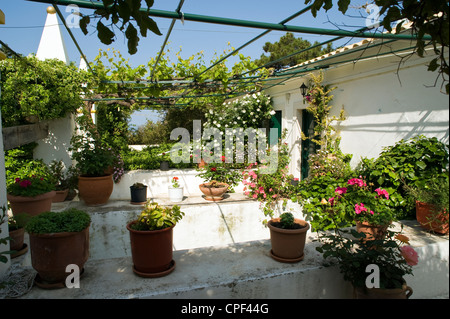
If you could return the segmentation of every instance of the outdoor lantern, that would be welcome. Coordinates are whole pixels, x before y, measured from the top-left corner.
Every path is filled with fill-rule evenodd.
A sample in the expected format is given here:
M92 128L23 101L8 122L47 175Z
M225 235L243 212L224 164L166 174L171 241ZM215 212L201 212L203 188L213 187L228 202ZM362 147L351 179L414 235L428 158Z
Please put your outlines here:
M304 100L306 93L307 95L307 91L308 87L304 84L306 83L302 83L302 85L300 87L301 93L303 97L303 103L305 103Z

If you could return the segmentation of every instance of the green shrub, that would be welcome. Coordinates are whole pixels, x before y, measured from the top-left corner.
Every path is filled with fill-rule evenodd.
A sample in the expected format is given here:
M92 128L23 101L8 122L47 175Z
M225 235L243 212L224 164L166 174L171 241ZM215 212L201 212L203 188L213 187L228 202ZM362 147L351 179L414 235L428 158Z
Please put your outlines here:
M25 228L28 233L37 234L57 233L66 232L79 232L86 228L91 222L90 216L86 212L73 208L60 212L45 212L31 218Z
M428 138L421 135L408 140L401 140L394 145L384 148L379 157L375 159L363 159L359 168L359 174L363 176L369 182L388 191L392 199L396 205L397 215L398 219L414 218L415 210L414 201L412 197L407 194L404 185L408 185L411 187L419 186L422 180L429 180L435 177L445 174L449 163L449 157L448 146L441 142L436 137Z

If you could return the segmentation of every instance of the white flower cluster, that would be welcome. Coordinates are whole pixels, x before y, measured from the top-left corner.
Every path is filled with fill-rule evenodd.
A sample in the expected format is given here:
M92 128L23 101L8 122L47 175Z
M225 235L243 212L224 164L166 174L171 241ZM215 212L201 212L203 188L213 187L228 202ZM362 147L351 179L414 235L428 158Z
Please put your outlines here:
M264 122L269 119L275 114L270 97L260 92L248 94L236 100L227 102L213 110L214 109L209 110L209 113L205 114L207 119L207 123L205 123L205 127L215 127L223 131L228 128L243 128L244 130L248 128L260 128L264 127Z

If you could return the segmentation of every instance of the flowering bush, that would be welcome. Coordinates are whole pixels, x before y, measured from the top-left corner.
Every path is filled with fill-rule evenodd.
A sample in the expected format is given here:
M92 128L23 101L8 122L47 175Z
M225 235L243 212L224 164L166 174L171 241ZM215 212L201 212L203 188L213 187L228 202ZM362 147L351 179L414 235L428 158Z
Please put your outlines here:
M55 189L54 183L50 180L43 177L37 177L33 175L33 176L21 179L22 178L16 178L14 183L10 184L8 187L8 194L16 196L23 196L32 197L49 192Z
M270 97L260 92L252 94L253 95L248 94L241 98L231 102L226 102L220 107L214 110L209 110L209 112L205 114L207 121L204 127L215 127L223 131L227 128L260 128L265 127L264 122L272 117L275 113L272 106Z
M367 222L373 225L389 225L394 219L394 213L390 205L389 193L385 189L378 188L373 191L370 184L369 186L362 178L352 178L347 181L347 187L340 186L335 189L335 196L328 199L328 202L323 198L323 204L331 206L333 213L344 214L348 220L352 220L362 222Z
M408 274L412 274L412 267L418 264L418 253L410 246L408 237L398 232L389 231L385 239L365 241L359 240L366 235L359 233L353 229L349 231L336 228L334 234L320 237L323 246L315 248L322 253L325 259L332 257L332 261L337 262L345 280L350 281L354 287L366 287L367 280L369 273L365 271L369 265L376 265L379 269L379 288L389 289L392 288L400 288L404 282L404 276ZM352 236L347 235L350 232Z
M180 186L179 182L179 178L177 177L173 177L172 180L172 184L173 188L179 188Z
M245 195L256 200L260 201L265 216L272 218L274 217L274 211L278 202L279 201L288 199L294 187L291 182L292 176L288 174L289 154L288 145L280 139L276 149L268 150L268 153L278 151L278 165L276 171L271 174L264 173L265 163L251 163L242 173L243 177L244 191Z

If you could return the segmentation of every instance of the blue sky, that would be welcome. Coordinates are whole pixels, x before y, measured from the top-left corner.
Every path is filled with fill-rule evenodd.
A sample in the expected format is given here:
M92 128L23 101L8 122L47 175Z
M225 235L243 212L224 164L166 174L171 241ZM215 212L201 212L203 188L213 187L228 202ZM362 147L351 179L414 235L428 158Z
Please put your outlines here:
M168 47L174 53L182 48L181 55L185 58L203 50L205 55L205 61L209 62L215 53L221 53L231 47L239 47L265 30L191 22L187 21L183 24L177 21L169 39ZM305 7L303 0L228 0L224 1L208 0L185 0L182 11L188 13L273 23L277 23ZM36 53L46 18L46 9L49 5L45 3L39 3L22 0L0 0L0 8L5 14L7 24L0 26L0 39L17 52L24 55ZM154 18L163 35L159 36L149 33L149 37L140 39L137 53L133 56L128 54L124 35L119 33L109 48L118 50L128 59L131 65L147 64L151 57L156 57L160 49L171 22L171 19ZM349 10L349 16L343 16L337 9L337 4L333 9L326 13L322 10L316 19L308 12L288 23L293 25L332 29L340 28L345 29L351 29L364 26L364 18L357 18L361 15L358 10ZM87 57L88 61L92 61L101 49L106 50L107 46L103 45L97 37L94 27L89 27L89 34L85 36L78 27L71 29L83 52ZM241 54L258 59L263 52L262 48L265 42L275 42L285 33L273 31L242 50ZM70 60L78 64L80 59L80 54L66 31L63 27L63 33ZM177 8L180 0L155 0L154 9L173 11ZM318 41L322 42L328 40L329 36L298 34L297 36L312 42ZM132 120L135 125L139 125L145 122L145 116L141 115ZM351 39L335 42L335 46L348 44ZM70 16L65 7L60 6L61 11L65 17ZM91 10L81 9L82 13L89 14ZM362 1L353 1L352 3L365 3Z

